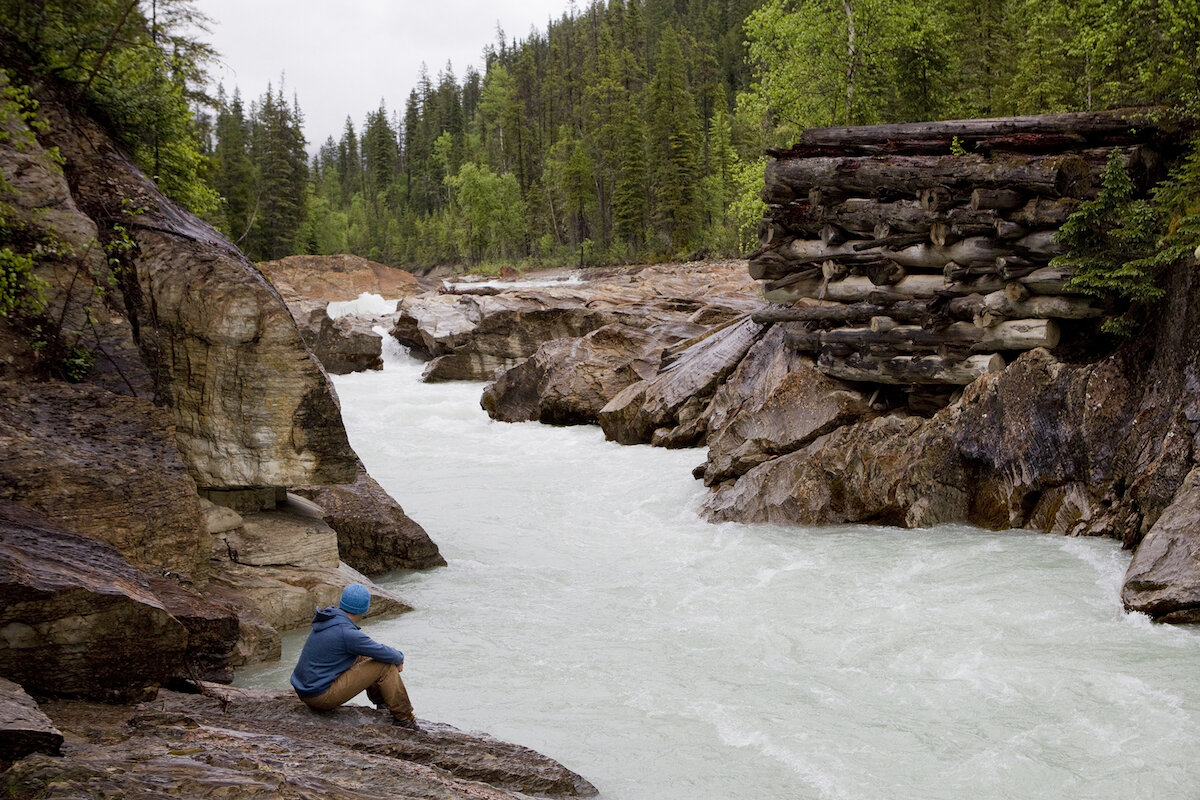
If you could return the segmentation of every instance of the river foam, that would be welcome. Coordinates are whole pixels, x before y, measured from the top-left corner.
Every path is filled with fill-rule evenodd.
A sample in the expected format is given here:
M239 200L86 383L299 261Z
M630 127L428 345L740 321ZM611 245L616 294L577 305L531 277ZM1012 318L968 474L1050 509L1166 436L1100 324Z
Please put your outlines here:
M1129 557L1113 542L950 527L913 531L850 527L816 529L705 524L694 513L705 490L689 476L704 454L606 443L598 428L492 423L478 407L481 384L419 384L420 364L392 360L385 371L336 378L350 439L370 471L430 533L450 563L446 569L390 575L383 580L418 609L409 615L367 625L370 635L401 647L408 655L405 677L420 716L490 733L550 754L588 777L612 800L739 798L955 799L1183 797L1200 791L1200 683L1195 680L1200 638L1193 630L1158 626L1121 610L1118 588ZM244 684L283 687L304 635L286 636L284 662L241 675Z

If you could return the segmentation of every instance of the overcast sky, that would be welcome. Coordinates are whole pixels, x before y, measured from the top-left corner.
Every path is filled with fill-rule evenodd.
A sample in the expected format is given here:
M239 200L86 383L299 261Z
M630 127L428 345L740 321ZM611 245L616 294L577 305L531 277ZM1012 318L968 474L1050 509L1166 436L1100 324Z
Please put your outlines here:
M366 114L385 101L389 111L402 110L424 62L434 81L449 60L460 83L470 64L482 71L483 48L495 43L497 23L503 28L507 40L527 38L532 28L544 33L549 19L558 19L567 9L571 0L297 0L194 0L194 6L212 19L209 40L220 53L220 61L211 71L214 86L220 81L230 94L236 85L247 102L261 95L269 83L276 88L283 73L288 100L295 91L305 118L305 134L312 150L330 136L339 138L348 114L359 130Z

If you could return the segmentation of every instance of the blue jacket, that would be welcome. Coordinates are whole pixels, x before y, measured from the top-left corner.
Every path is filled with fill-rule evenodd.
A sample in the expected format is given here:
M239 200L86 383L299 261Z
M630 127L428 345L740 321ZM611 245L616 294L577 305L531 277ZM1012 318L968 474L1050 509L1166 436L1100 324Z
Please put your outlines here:
M337 606L317 610L312 623L312 631L305 642L297 664L289 681L301 697L314 697L324 693L337 678L354 664L360 655L391 664L402 664L405 658L402 652L376 642L368 636Z

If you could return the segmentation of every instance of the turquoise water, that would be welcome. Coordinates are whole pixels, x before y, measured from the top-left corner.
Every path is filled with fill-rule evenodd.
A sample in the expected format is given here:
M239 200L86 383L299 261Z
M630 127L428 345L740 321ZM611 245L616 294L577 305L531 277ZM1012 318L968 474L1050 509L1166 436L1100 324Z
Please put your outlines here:
M419 384L420 365L396 360L384 371L335 379L351 440L371 472L431 534L450 563L444 570L389 575L380 580L417 608L412 614L366 626L370 634L407 652L405 677L419 717L490 733L549 754L592 780L610 800L722 798L982 799L1195 797L1200 794L1200 638L1194 630L1157 626L1120 608L1119 589L1128 558L1113 542L950 527L916 531L847 527L819 529L704 524L694 513L705 490L689 475L704 453L607 444L598 429L493 423L478 407L481 384ZM303 633L287 637L283 662L241 675L243 684L284 687Z

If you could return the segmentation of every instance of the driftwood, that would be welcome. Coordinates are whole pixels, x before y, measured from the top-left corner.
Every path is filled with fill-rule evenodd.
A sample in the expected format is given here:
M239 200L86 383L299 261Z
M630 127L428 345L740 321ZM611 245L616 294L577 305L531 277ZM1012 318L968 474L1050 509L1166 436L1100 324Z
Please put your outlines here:
M960 359L930 355L926 356L898 355L888 356L851 354L841 359L829 352L822 352L817 361L818 369L828 375L845 380L896 385L923 384L967 385L983 374L1002 371L1005 365L1003 357L998 354L982 354Z
M1035 270L1020 278L1019 283L1029 289L1032 294L1039 295L1056 295L1073 294L1067 287L1068 282L1074 277L1074 272L1071 268L1047 266Z

